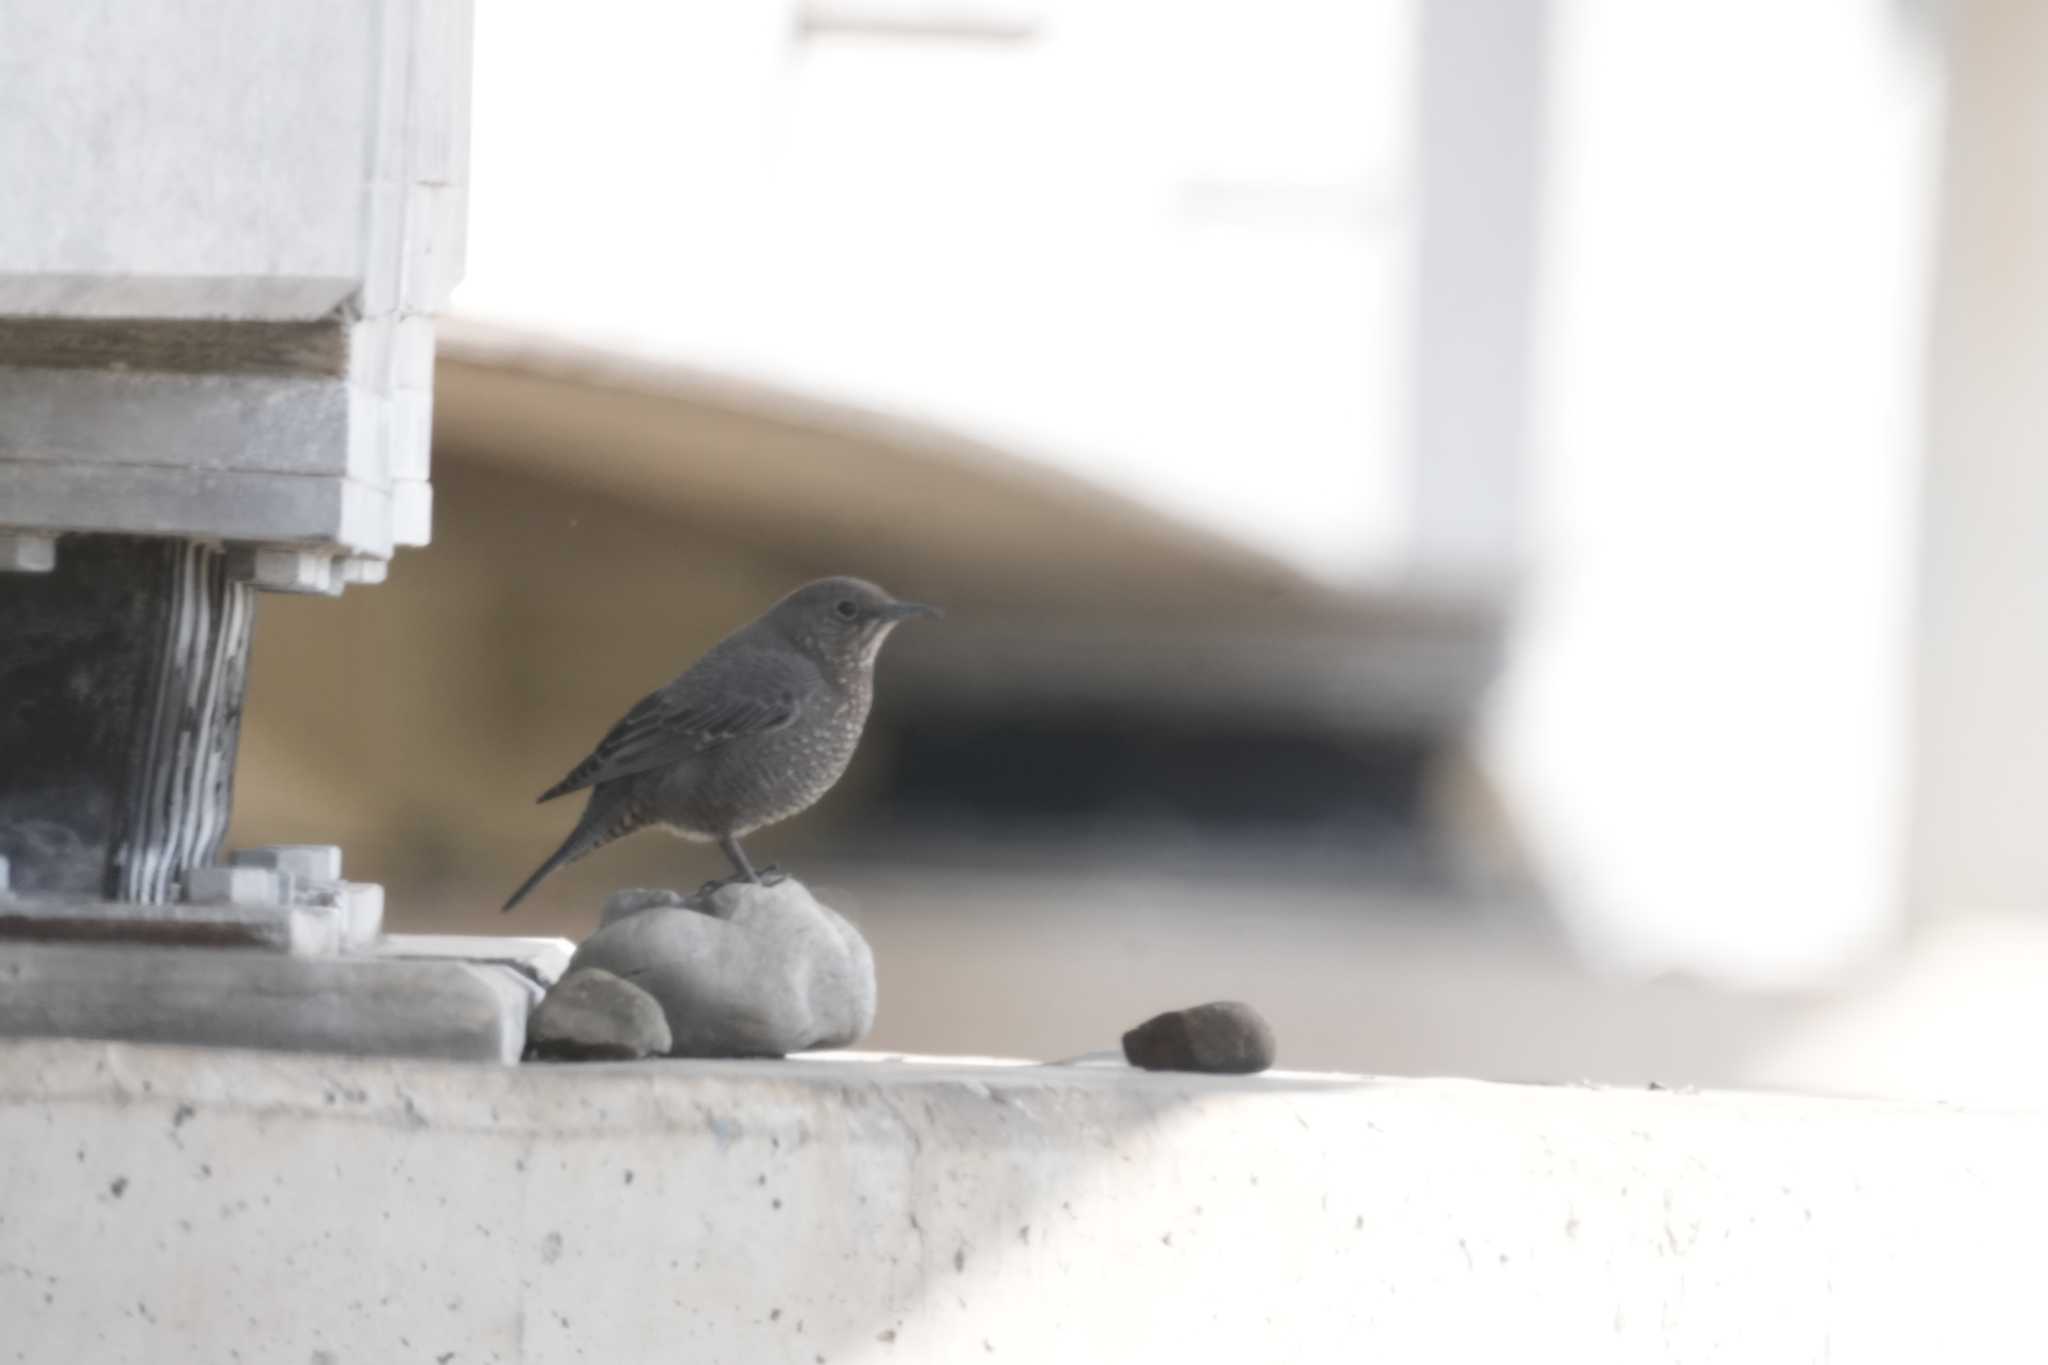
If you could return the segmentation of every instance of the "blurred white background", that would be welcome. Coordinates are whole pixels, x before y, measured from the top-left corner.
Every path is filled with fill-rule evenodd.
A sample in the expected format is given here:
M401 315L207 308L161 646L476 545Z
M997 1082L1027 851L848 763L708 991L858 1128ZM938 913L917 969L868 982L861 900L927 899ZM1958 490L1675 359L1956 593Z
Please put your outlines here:
M1208 558L1271 566L1275 608L1360 624L1322 653L1276 653L1255 612L1228 617L1275 694L1349 697L1461 795L1453 834L1482 848L1484 914L1419 950L1406 929L1319 952L1273 946L1265 989L1318 999L1316 1064L1436 1066L2012 1098L2042 1006L2048 810L2048 540L2038 524L2047 501L2048 9L2019 0L1686 4L1634 0L1222 1L722 0L681 6L615 3L484 6L478 16L469 264L443 366L444 446L511 449L521 422L461 366L538 368L593 391L734 392L848 433L892 421L998 480L1050 472L1190 532ZM936 980L978 953L1079 985L1088 934L1152 945L1125 964L1171 981L1176 933L1239 963L1262 951L1166 912L1210 893L1151 845L1135 890L1061 887L1060 905L1112 907L1080 920L982 915L999 936L932 949L952 921L896 920L898 963L929 950ZM1012 566L993 572L981 649L1040 648L1086 614ZM1121 580L1098 574L1106 628L1067 649L1079 675L1113 656L1138 673L1180 639L1151 606L1116 615ZM696 464L646 445L649 488L673 468L675 506L778 494L737 492L761 438ZM960 1018L1004 1006L978 986L951 1016L884 1034L887 1046L1055 1047L1023 1020L978 1034ZM572 423L549 475L575 484L657 419ZM1346 953L1363 954L1353 992L1385 991L1416 961L1448 995L1441 1019L1346 998ZM1491 966L1528 904L1564 935L1566 966ZM1267 921L1345 914L1342 878L1263 893ZM904 665L939 711L963 666L938 644ZM1482 647L1448 665L1413 642L1476 611ZM1680 1009L1612 991L1663 976L1708 993ZM894 905L933 881L883 870ZM1179 963L1180 980L1228 990L1231 975ZM1440 1049L1389 1043L1403 1028L1460 1040ZM1193 696L1211 670L1173 665ZM1333 749L1358 734L1320 721Z

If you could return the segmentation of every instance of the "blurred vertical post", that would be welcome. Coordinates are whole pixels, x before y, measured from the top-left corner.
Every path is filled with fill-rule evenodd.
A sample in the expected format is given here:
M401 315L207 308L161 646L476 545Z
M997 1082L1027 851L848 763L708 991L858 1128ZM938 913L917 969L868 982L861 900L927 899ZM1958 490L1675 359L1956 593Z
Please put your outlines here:
M1531 579L1513 662L1489 736L1490 761L1519 812L1559 904L1595 954L1640 970L1678 970L1751 985L1823 977L1896 934L1905 908L1913 584L1942 90L1940 36L1921 8L1884 0L1825 6L1668 6L1621 0L1567 0L1553 7L1529 514Z
M2048 78L2048 8L2033 0L1962 0L1950 10L1950 98L1937 300L1934 313L1918 652L1913 881L1915 905L1928 910L2038 910L2048 905L2048 725L2041 714L2048 703Z
M1497 580L1519 557L1529 401L1530 343L1550 23L1548 0L1463 0L1420 6L1419 138L1420 226L1417 254L1413 397L1413 546L1416 563L1440 581Z

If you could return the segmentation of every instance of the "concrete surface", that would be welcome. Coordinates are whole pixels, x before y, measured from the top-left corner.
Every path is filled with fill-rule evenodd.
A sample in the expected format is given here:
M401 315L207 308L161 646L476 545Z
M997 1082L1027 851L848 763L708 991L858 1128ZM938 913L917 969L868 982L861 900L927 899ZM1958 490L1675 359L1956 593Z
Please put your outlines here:
M0 1045L0 1353L21 1362L220 1360L346 1362L765 1361L1268 1361L1562 1359L1584 1361L2039 1360L2048 1342L2035 1302L2048 1177L2039 1160L2048 1118L1798 1099L1313 1077L1195 1078L1076 1068L818 1059L495 1068L40 1041Z
M366 315L437 310L459 270L467 143L469 5L463 0L377 0L366 7L250 0L113 9L49 0L18 4L0 66L0 179L18 190L0 227L0 313L126 319L155 317L277 319L322 317L355 296Z
M105 466L70 460L11 459L0 449L0 492L4 492L9 525L34 532L60 532L84 529L152 535L205 535L231 541L310 543L385 558L397 541L392 490L354 480L263 471Z
M504 936L479 934L400 934L382 934L374 950L378 956L397 959L450 960L489 963L510 968L545 989L561 977L574 953L575 944L564 938Z
M345 910L340 906L293 905L277 903L259 905L111 902L54 896L12 897L0 891L0 940L150 944L173 946L227 946L266 949L302 955L330 955L341 950L345 932Z
M121 1039L299 1051L513 1062L524 1050L526 1019L541 987L511 966L458 961L292 956L264 949L0 942L0 1036Z

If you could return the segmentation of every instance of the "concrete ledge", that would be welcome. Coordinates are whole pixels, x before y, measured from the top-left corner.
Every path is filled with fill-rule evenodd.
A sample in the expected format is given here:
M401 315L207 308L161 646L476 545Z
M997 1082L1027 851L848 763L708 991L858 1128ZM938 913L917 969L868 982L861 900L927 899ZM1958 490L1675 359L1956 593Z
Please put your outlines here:
M246 471L91 465L10 459L0 450L0 493L4 493L7 525L21 530L62 532L89 528L101 532L331 547L335 551L389 558L395 541L391 490L341 478Z
M501 1068L46 1042L0 1044L0 1319L20 1360L557 1361L1225 1361L1570 1359L1576 1361L2041 1359L2048 1327L2035 1308L2048 1203L2048 1119L1794 1099L1274 1076L1232 1080L1069 1068L816 1060Z
M513 967L468 962L292 956L262 949L0 942L0 1037L92 1038L270 1048L279 1050L515 1062L524 1050L526 1018L541 988Z
M286 882L262 888L271 895L284 888L304 899L297 901L236 902L230 899L161 903L92 900L58 895L14 897L0 889L0 941L123 943L186 946L255 947L301 955L324 955L372 949L379 942L382 914L382 888L372 884ZM202 874L242 873L259 869L202 868L188 875L188 882Z
M520 974L543 990L560 979L574 953L575 943L561 937L551 937L398 933L381 935L374 948L378 957L430 961L463 961L503 966Z
M341 946L340 908L176 903L152 904L98 901L59 897L12 898L0 891L0 941L41 941L113 942L173 946L227 946L260 948L298 954L334 953Z

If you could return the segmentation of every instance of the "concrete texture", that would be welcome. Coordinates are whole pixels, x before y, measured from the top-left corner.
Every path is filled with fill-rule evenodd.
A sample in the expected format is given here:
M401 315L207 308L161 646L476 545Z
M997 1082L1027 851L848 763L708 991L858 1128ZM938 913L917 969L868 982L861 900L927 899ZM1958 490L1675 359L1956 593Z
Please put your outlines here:
M469 5L463 0L378 0L367 7L246 0L116 12L54 0L25 0L0 64L0 182L20 187L0 228L0 313L81 317L318 318L357 295L366 314L437 309L460 268L460 207L466 181Z
M0 457L0 491L9 525L34 532L53 533L83 529L161 536L205 535L223 540L265 543L301 542L387 559L397 538L391 491L353 480L264 472L95 465L38 461L10 462Z
M330 955L342 949L346 932L346 912L342 906L212 903L208 904L112 902L57 896L11 897L0 891L0 940L112 943L258 948L302 955Z
M340 551L388 556L392 544L418 541L397 490L418 480L393 478L393 469L425 470L430 402L420 379L403 391L325 374L151 372L154 357L113 348L117 359L106 369L0 366L0 488L7 489L7 524L33 529L123 531L319 545ZM263 500L244 505L235 501L252 492ZM178 476L168 497L163 483Z
M254 949L0 942L0 1037L101 1038L314 1052L514 1062L524 1051L526 1019L540 988L510 967L457 961L386 960L370 957L301 957Z
M0 454L11 460L59 462L95 466L172 465L195 469L256 469L284 473L373 479L382 474L367 432L352 428L349 386L334 377L226 374L200 376L184 373L58 368L0 367Z
M672 1035L672 1055L699 1057L772 1057L813 1048L845 1047L861 1039L873 1025L877 1000L873 955L859 931L792 878L769 885L729 883L702 897L649 889L622 890L607 900L602 927L580 945L569 967L570 976L589 967L605 970L651 994L661 1004Z
M399 934L382 934L374 950L382 958L443 961L456 960L506 966L543 988L553 985L566 969L576 945L563 938L503 936L475 934Z
M257 337L243 339L234 324L53 324L12 322L0 326L0 475L26 478L33 471L8 469L10 464L72 464L105 505L70 512L64 529L107 529L123 523L126 502L143 487L122 475L129 468L281 474L320 481L355 481L399 500L399 485L423 481L428 474L433 366L432 319L386 317L350 323L337 319L296 328L314 338L259 350L276 324L245 324ZM234 525L224 508L209 522L203 507L185 508L187 534L230 534ZM410 543L397 529L406 509L387 509L384 539ZM280 527L279 539L305 538L303 530ZM344 543L337 523L329 539Z
M1088 1069L833 1060L487 1068L52 1042L0 1044L0 1357L26 1362L210 1360L490 1362L1115 1360L1127 1362L1519 1359L1729 1361L2040 1359L2048 1340L2035 1304L2038 1229L2048 1213L2047 1118L1793 1099L1272 1075L1239 1080Z

